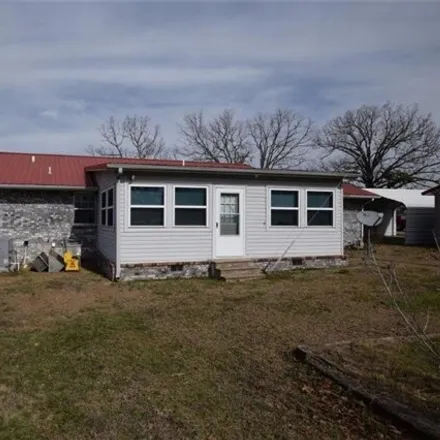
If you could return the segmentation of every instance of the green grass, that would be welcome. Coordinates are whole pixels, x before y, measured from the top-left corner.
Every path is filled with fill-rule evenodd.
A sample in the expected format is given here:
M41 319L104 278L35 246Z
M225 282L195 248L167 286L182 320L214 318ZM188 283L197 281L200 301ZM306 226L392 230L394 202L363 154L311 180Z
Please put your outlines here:
M238 283L226 283L200 279L121 283L112 283L86 271L76 274L23 274L0 277L0 440L45 439L231 439L296 439L399 438L398 434L328 380L292 359L291 353L297 344L321 344L341 340L406 333L391 305L383 303L378 278L364 267L349 267L341 269L287 272L261 280ZM403 285L410 287L420 310L432 303L432 324L440 323L440 314L435 297L427 297L434 289L440 273L435 267L421 275L420 268L405 267L401 272Z
M1 429L10 431L10 438L27 438L19 433L26 426L30 426L32 434L47 435L55 425L61 434L82 431L97 432L105 414L105 424L110 423L122 435L135 435L139 419L138 408L129 408L133 403L136 407L143 401L145 414L153 411L154 396L161 390L137 386L138 382L148 382L148 377L166 378L185 370L180 343L167 339L160 344L153 338L152 329L147 316L133 313L124 313L109 315L101 313L92 313L87 316L77 317L47 331L3 336L0 340L2 352L1 365L2 384L21 396L25 396L25 406L14 409L3 419ZM29 413L39 414L33 425L29 419ZM121 419L118 415L119 408L125 416Z

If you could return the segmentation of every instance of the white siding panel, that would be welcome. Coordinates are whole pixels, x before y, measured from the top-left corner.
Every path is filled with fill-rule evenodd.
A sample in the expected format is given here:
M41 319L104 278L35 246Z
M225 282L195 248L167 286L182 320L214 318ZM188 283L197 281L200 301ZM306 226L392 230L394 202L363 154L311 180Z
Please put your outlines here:
M343 255L342 212L342 192L336 183L309 185L293 183L289 185L266 182L250 183L249 181L213 180L154 179L140 179L137 175L135 183L166 185L166 224L164 228L129 227L129 182L121 183L119 212L120 236L120 264L130 264L156 262L206 261L213 259L213 195L216 184L224 187L229 185L245 187L245 257L252 258L280 257L294 238L295 241L286 255L290 257ZM306 212L306 189L311 189L327 191L331 190L335 191L335 226L330 227L270 228L267 225L267 195L268 187L300 189L301 218L305 220ZM176 228L172 226L173 204L173 187L175 185L206 185L208 189L208 227L202 228Z
M318 256L328 256L343 255L342 216L342 192L336 185L326 186L300 185L294 187L302 189L300 193L300 216L302 220L300 227L292 228L287 227L277 228L268 227L267 186L263 185L249 185L247 189L246 249L246 257L259 258L269 257L276 258L283 254L290 245L285 257ZM334 227L309 227L305 226L306 216L306 189L327 191L335 189L335 222ZM284 187L278 184L273 185L269 184L268 187Z
M98 217L97 234L97 248L106 258L115 263L116 261L116 226L112 228L104 227L100 225L101 213L100 209L101 205L100 193L99 191L98 200L98 212L97 219ZM96 178L100 191L116 185L116 178L114 172L100 172L96 174ZM115 205L115 220L118 213L118 207Z
M129 227L129 218L130 184L126 182L121 184L120 205L120 264L130 264L154 262L166 262L205 261L212 259L212 242L213 238L212 221L212 185L202 181L193 181L173 179L153 179L141 181L137 179L134 184L139 183L166 185L165 227ZM208 194L208 227L173 227L173 191L174 185L202 185L207 186Z

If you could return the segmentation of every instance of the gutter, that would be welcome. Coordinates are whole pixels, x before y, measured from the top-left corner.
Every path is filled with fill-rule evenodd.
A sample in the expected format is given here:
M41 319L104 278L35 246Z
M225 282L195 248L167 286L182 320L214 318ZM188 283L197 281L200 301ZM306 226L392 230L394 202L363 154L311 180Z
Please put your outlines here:
M39 185L17 184L0 184L0 189L28 189L51 190L64 190L93 191L97 191L97 187L72 186L48 185Z
M121 268L120 247L121 239L121 230L122 226L120 223L119 207L121 206L121 194L120 196L121 188L121 184L119 175L116 180L115 189L115 204L116 208L115 221L115 239L116 243L115 256L115 279L117 280L120 278Z
M361 195L358 196L354 195L344 195L344 199L359 199L372 200L377 199L382 197L372 194L371 196Z
M274 177L287 178L300 178L335 179L352 178L359 177L355 174L335 173L300 171L278 170L273 170L249 168L226 168L192 167L182 166L178 167L174 166L133 165L112 163L113 164L107 164L105 169L115 169L120 172L126 170L138 171L167 172L178 174L221 175L241 177L268 178ZM88 171L98 171L98 169L89 168Z

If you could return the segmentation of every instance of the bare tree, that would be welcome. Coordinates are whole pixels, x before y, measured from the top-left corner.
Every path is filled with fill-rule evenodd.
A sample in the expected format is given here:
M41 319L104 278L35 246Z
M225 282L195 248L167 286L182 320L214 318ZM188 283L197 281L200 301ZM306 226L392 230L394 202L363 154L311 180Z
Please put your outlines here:
M164 142L160 134L160 129L159 125L152 126L148 116L127 115L121 123L111 116L100 126L99 130L101 137L101 145L97 147L91 145L87 149L87 153L98 156L134 157L143 159L148 158L156 158L161 156L165 149Z
M324 126L316 139L316 144L325 151L324 166L341 171L356 172L360 174L359 181L368 187L386 187L395 188L411 185L436 181L440 170L440 130L434 123L430 114L420 115L418 105L411 106L395 105L388 103L381 106L363 106L355 111L348 111L342 116L335 118Z
M236 119L233 110L227 109L209 121L206 121L202 112L185 115L182 123L179 127L182 138L182 147L176 150L179 155L197 160L206 160L218 162L239 163L249 162L251 159L251 152L247 128L245 123Z
M305 162L305 157L310 140L311 126L311 120L300 115L288 109L278 109L272 114L259 114L248 122L248 129L252 141L253 147L257 153L260 168L267 168L298 167Z

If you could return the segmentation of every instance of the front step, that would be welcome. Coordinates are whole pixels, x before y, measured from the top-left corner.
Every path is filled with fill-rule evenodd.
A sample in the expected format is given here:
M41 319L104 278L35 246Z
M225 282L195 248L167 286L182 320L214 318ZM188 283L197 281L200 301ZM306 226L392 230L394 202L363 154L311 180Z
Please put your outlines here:
M261 269L249 260L224 260L213 263L215 264L215 269L213 272L218 279L222 279L228 281L237 281L244 280L261 279L265 277L265 276Z

